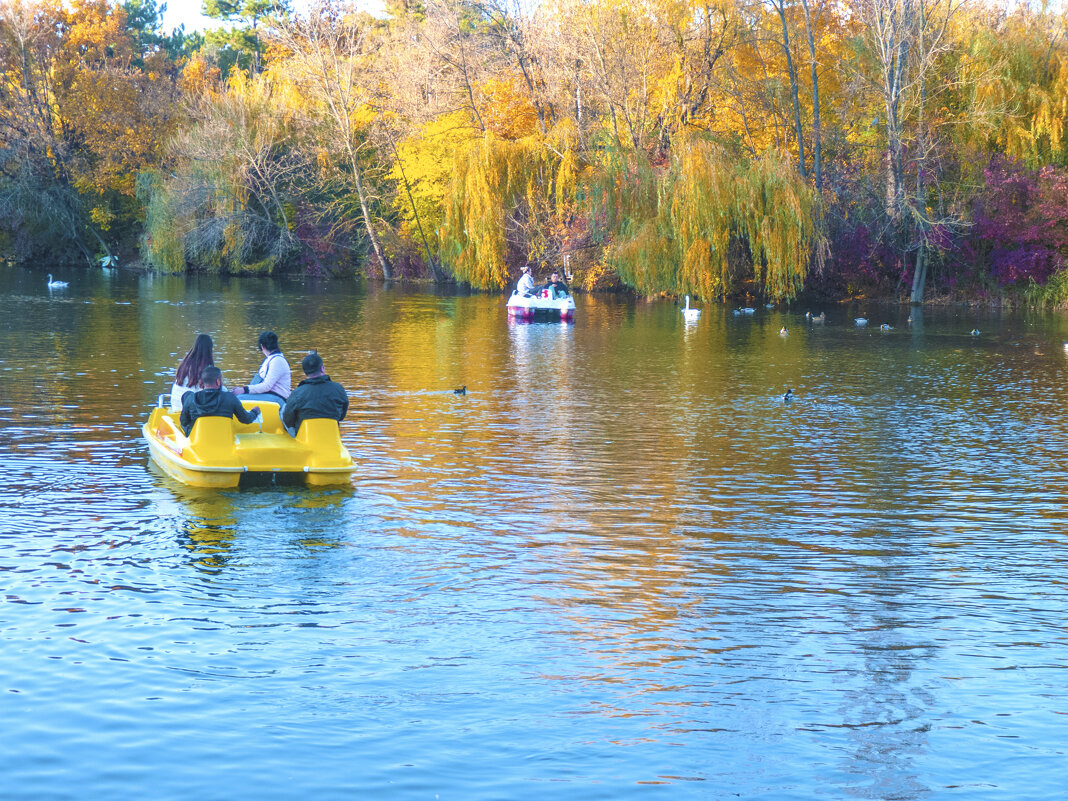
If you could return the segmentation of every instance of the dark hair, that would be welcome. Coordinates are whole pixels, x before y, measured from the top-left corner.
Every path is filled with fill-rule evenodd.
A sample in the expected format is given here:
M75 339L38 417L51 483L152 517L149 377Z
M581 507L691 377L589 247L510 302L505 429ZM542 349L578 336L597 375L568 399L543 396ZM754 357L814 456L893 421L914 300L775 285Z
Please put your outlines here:
M205 334L198 334L192 347L179 365L176 377L176 383L180 386L192 387L198 381L205 367L214 366L213 355L213 342L211 337Z
M305 375L310 375L319 372L323 369L323 362L316 350L311 350L302 360L301 365Z
M258 342L258 346L266 349L270 352L274 352L278 350L278 338L275 332L271 331L264 331L259 335Z
M221 385L222 374L219 368L212 366L207 366L202 370L200 377L200 385L204 386L209 384L214 385L218 384Z

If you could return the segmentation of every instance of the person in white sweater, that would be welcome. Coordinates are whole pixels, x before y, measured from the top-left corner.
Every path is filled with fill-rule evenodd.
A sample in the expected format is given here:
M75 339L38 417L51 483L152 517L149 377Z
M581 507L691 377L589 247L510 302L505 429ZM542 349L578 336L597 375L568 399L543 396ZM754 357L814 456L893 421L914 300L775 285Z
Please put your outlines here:
M521 269L522 274L517 285L517 292L522 296L529 296L534 294L535 288L531 273L531 269L529 265L524 265Z
M258 345L265 358L256 374L249 385L234 387L233 392L237 395L246 395L245 400L275 403L282 406L291 393L291 368L278 346L278 338L274 331L265 331L259 335Z

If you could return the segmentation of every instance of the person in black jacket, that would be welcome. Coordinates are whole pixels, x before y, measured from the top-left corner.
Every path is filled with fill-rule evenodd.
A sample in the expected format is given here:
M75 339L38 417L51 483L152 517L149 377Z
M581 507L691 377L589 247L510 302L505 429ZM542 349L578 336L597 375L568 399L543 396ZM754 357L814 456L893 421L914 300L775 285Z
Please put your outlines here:
M561 280L558 272L554 271L551 275L549 282L544 285L541 289L549 290L549 297L552 299L566 298L570 293L568 286Z
M242 424L252 423L259 416L259 406L254 406L251 411L247 411L233 393L222 391L222 373L217 367L209 366L203 369L200 376L200 390L193 392L187 392L182 399L182 409L180 417L180 424L187 437L190 435L195 421L201 417L236 417Z
M282 416L283 422L290 434L295 437L302 422L307 419L333 419L341 422L348 410L348 396L346 390L339 384L332 381L325 371L322 359L316 351L311 351L303 359L301 364L305 377L287 399Z

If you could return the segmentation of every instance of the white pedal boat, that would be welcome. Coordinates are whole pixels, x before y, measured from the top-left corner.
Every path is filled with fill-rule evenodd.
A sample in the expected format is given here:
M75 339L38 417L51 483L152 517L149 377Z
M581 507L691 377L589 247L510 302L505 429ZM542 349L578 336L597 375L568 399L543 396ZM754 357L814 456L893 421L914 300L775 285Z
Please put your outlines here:
M559 298L552 298L550 289L538 289L534 295L526 296L514 290L508 301L507 308L509 317L527 320L534 319L536 315L541 316L557 317L565 321L573 321L575 309L573 297L569 295Z

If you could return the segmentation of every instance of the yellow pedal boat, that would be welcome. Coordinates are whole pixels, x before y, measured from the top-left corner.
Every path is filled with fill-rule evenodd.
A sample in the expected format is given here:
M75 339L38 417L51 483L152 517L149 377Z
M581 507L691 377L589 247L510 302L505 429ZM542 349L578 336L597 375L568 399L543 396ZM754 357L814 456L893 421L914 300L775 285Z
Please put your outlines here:
M156 464L172 477L190 486L208 488L236 488L242 476L249 474L286 474L303 475L308 486L348 483L355 465L340 439L338 423L331 419L305 420L294 439L287 433L279 417L279 406L271 403L245 404L247 408L259 404L262 417L250 424L241 424L235 418L203 417L196 420L188 438L181 429L179 415L166 408L155 408L141 430Z

